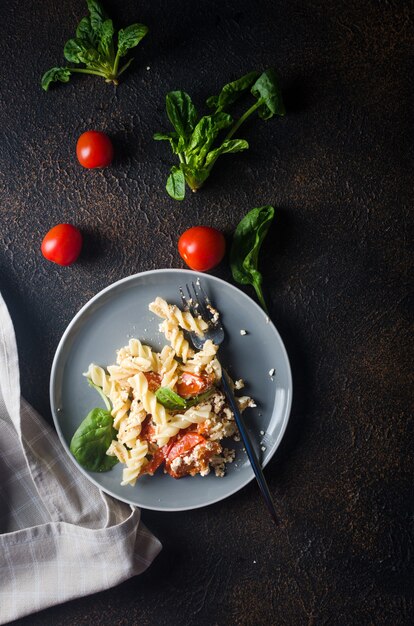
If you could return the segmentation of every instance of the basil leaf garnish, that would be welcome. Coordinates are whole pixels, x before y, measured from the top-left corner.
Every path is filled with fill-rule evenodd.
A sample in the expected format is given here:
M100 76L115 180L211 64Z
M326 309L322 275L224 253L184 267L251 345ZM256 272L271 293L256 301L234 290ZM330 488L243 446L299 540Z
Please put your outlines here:
M185 410L206 400L211 396L215 388L211 388L205 392L196 396L186 399L180 396L168 387L160 387L155 393L158 402L169 410Z
M186 408L186 401L172 390L167 387L160 387L155 393L157 400L162 405L169 410L177 410Z

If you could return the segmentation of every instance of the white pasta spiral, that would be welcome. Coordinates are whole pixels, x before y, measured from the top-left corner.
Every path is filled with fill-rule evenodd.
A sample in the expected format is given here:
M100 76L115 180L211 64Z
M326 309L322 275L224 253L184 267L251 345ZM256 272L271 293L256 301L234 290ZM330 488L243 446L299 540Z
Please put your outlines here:
M158 446L162 447L168 443L169 439L177 434L182 429L184 429L195 423L201 423L210 417L211 409L211 404L205 404L197 408L191 408L182 414L177 414L166 424L161 426L157 426L155 436Z
M123 479L121 483L122 486L129 484L133 486L134 485L143 467L148 462L146 458L148 451L148 445L146 441L137 440L136 446L128 451L128 457L125 462L126 467L123 471Z
M89 365L87 372L86 371L83 375L88 378L96 385L102 388L104 394L109 397L114 386L114 383L110 381L109 377L103 368L93 363Z
M205 331L208 327L207 323L199 316L195 317L188 311L181 311L176 305L168 304L165 300L160 297L157 297L154 302L149 304L149 309L158 316L169 320L178 325L183 329L188 331L193 332L202 337Z
M123 444L116 440L112 440L112 441L106 453L109 456L115 456L121 463L125 464L129 456L129 451Z
M211 340L207 340L204 344L203 349L193 355L191 359L187 360L186 364L182 366L182 370L191 372L198 373L203 370L208 371L207 368L215 357L218 349L218 346L214 344Z
M167 423L169 416L164 406L161 405L157 400L155 394L148 389L148 383L145 376L141 371L128 380L133 390L134 397L142 402L142 404L146 412L152 415L153 421L157 424L163 424Z
M114 418L114 428L118 429L121 421L128 413L130 409L131 403L129 396L128 391L118 388L118 389L114 386L110 392L109 397L112 403L112 408L111 413Z
M142 429L142 423L147 416L147 414L140 401L134 400L131 404L129 413L122 418L117 425L114 420L114 427L118 429L117 440L126 445L130 448L134 447Z
M164 387L174 388L178 380L178 373L179 363L175 359L176 354L172 347L165 345L160 355L161 368L160 373L162 377L161 386Z
M183 363L186 363L188 359L194 355L194 351L190 347L188 341L184 337L183 333L176 324L169 320L164 320L159 327L160 332L163 332L167 340L169 341L177 356L182 359Z

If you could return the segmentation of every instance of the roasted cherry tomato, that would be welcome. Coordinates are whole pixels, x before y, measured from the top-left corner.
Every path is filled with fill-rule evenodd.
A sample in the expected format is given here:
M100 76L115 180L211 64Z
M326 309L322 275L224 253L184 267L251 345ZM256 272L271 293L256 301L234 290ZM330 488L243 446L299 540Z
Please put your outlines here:
M109 137L102 132L90 130L82 134L77 141L76 152L79 163L84 167L89 169L94 168L102 168L107 166L112 162L114 153L113 145Z
M145 465L142 471L141 470L141 475L146 474L154 474L155 472L165 460L163 448L156 451L151 461Z
M82 236L79 230L74 226L70 224L60 224L53 227L45 236L41 245L41 250L44 257L53 262L66 267L76 261L80 253L82 245Z
M198 434L194 432L187 432L181 436L174 441L171 446L168 443L168 448L165 454L166 463L170 464L174 459L187 453L196 446L201 443L205 443L205 438Z
M220 263L224 256L225 252L225 239L222 233L214 228L201 226L197 226L189 229L180 236L178 243L179 254L185 262L191 269L202 272L211 269Z
M181 376L177 385L177 392L181 397L186 398L198 395L204 392L212 386L212 381L209 376L204 376L195 374L188 372L184 372Z
M140 434L140 438L147 441L151 441L155 433L155 428L152 423L152 419L151 415L148 415L145 419L142 425Z
M154 392L161 386L161 376L158 374L154 372L144 372L144 376L146 377L148 383L148 387L149 391Z

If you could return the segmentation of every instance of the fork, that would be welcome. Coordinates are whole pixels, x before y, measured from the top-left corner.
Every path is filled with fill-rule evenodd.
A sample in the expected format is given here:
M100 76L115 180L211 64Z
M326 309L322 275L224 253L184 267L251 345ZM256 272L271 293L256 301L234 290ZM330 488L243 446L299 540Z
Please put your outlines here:
M197 280L185 285L188 297L186 297L181 286L179 289L184 310L189 312L195 317L201 316L209 326L202 337L194 332L189 332L189 336L193 345L196 349L202 349L205 341L210 340L218 346L225 339L225 332L218 312L212 305L198 277ZM233 392L229 376L224 368L222 368L222 387L232 410L251 465L270 514L274 522L279 523L272 497L250 438L246 429Z

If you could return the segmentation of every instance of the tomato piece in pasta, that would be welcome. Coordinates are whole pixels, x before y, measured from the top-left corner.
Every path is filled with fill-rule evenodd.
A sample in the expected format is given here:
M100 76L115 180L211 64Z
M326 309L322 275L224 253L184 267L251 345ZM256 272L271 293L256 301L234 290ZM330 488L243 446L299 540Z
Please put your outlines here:
M152 460L148 462L142 470L141 475L148 474L153 475L157 469L161 466L165 459L164 452L163 448L159 448L154 454Z
M177 387L177 392L181 397L186 398L198 395L206 391L212 387L212 380L210 376L206 375L200 375L188 372L184 372L181 376L178 382Z
M161 386L161 377L158 373L150 371L151 372L144 372L144 375L147 380L148 384L148 387L149 391L154 392Z
M165 453L166 463L170 464L174 459L188 452L197 445L205 442L205 438L198 434L194 432L187 432L183 434L184 435L179 434L175 437L173 442L167 445L167 449Z
M152 442L155 434L155 428L153 424L151 415L148 415L145 419L142 425L140 436L140 439L148 442Z

